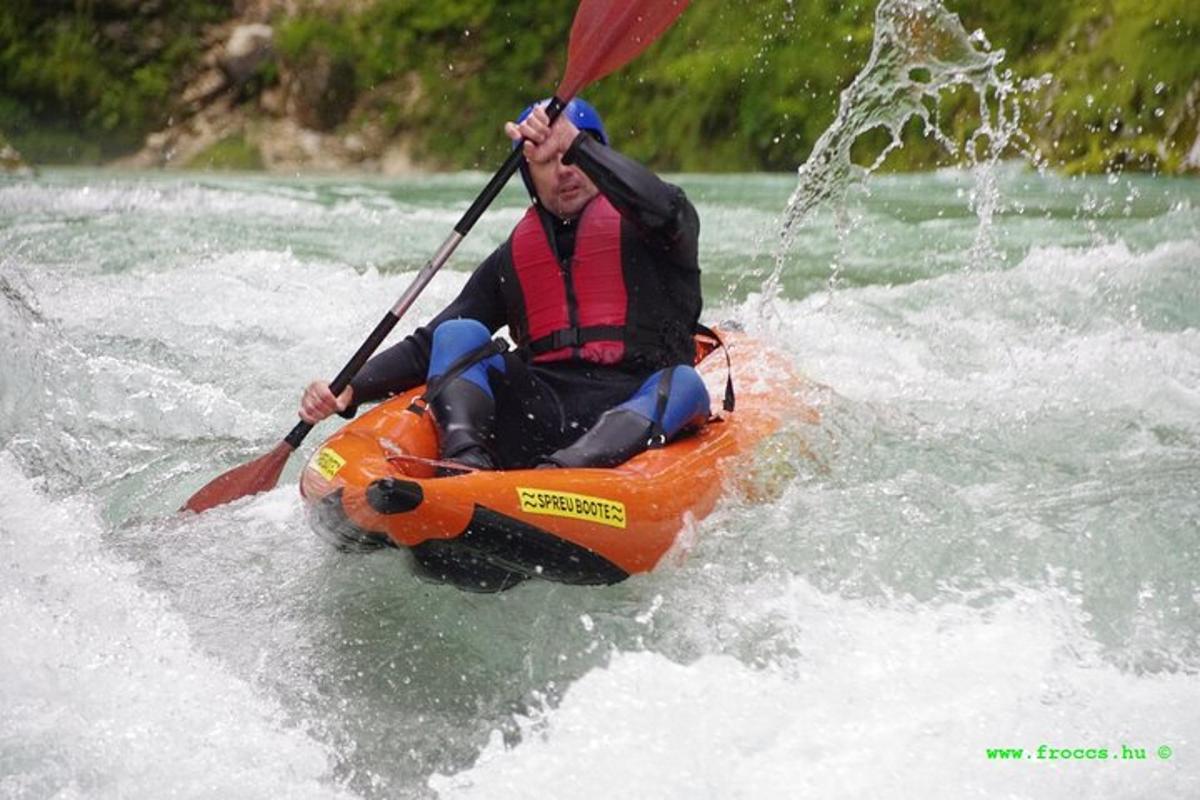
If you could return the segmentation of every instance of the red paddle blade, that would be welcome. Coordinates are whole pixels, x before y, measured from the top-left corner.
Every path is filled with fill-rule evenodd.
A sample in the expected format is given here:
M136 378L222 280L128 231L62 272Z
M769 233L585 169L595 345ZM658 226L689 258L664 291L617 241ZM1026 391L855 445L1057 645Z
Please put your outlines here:
M582 0L574 20L569 41L566 73L555 94L567 101L585 86L609 74L632 60L658 38L688 6L690 0Z
M222 474L207 484L192 496L180 510L187 510L199 513L220 505L274 488L293 449L285 440L267 454Z

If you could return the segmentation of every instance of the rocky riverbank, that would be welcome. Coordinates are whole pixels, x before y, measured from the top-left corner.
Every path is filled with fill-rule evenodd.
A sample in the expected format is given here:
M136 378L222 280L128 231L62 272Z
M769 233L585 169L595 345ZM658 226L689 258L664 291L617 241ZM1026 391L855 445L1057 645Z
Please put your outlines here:
M391 174L420 169L489 168L507 149L498 127L532 98L548 94L565 60L570 10L525 0L435 4L411 0L92 0L71 10L34 3L0 4L0 36L12 35L0 52L0 128L31 163L112 163L128 167L293 171L358 169ZM838 95L866 60L874 29L873 2L829 5L821 0L750 0L734 5L715 0L695 0L676 26L634 65L588 89L626 153L661 169L697 171L791 170L802 162L836 111ZM1004 51L1014 79L1039 78L1020 103L1025 154L1050 167L1076 173L1135 170L1173 174L1200 171L1200 5L1193 0L1114 0L1102 8L1086 0L1031 5L1032 1L942 0L966 25ZM979 128L978 108L969 94L950 91L937 108L939 126L951 141L963 146ZM922 169L955 162L934 138L914 128L886 163L892 169ZM863 141L866 163L886 141Z
M353 78L325 58L296 64L281 57L275 45L275 30L270 24L253 18L269 16L273 3L262 3L249 14L209 30L210 44L199 62L200 67L180 94L180 112L168 125L149 134L138 152L113 162L118 166L139 168L160 167L252 169L279 171L359 169L386 174L407 173L415 169L406 140L360 114L360 124L352 131L337 130L358 104Z
M0 173L27 173L33 171L19 153L4 137L0 132Z

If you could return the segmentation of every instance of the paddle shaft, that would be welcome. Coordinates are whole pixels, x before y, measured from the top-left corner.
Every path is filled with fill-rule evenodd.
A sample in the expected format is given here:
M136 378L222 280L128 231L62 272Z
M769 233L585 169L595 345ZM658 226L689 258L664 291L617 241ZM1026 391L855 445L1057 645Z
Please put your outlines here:
M454 227L453 231L428 261L420 269L415 278L329 385L330 391L335 397L341 394L412 305L501 191L519 167L523 158L523 140L514 149ZM284 439L293 449L297 449L315 425L301 420ZM545 109L551 125L561 114L568 101L554 96Z

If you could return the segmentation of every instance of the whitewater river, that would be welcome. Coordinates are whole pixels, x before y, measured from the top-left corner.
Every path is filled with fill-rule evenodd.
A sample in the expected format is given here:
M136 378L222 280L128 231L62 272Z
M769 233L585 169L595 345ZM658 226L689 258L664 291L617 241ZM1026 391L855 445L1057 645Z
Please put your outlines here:
M302 385L338 369L449 230L485 178L479 174L391 180L50 171L33 178L0 178L0 796L23 798L275 797L628 798L1127 798L1200 796L1200 181L1136 178L1069 180L1004 166L986 203L968 172L873 178L837 220L826 212L805 222L784 260L780 295L762 299L792 176L677 176L701 210L707 322L733 319L780 347L822 390L819 425L789 422L752 463L758 500L733 495L692 531L690 554L611 588L527 584L493 597L418 582L397 553L341 555L308 531L295 484L303 459L335 425L326 422L291 462L278 490L199 516L173 513L207 479L266 451L290 429ZM411 320L424 321L458 292L469 269L504 237L521 214L522 193L511 187L417 304ZM1018 760L988 758L995 748L1025 748Z

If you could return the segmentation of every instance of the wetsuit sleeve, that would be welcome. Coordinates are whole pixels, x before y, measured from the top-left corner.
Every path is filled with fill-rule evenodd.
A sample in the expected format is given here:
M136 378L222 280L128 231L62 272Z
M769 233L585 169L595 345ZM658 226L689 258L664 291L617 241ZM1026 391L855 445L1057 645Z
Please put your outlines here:
M650 241L655 242L684 268L696 269L698 258L699 219L697 212L681 188L663 181L646 167L602 144L586 132L581 132L564 155L563 163L577 165L624 217L634 223Z
M418 328L404 339L371 359L351 382L354 405L341 415L352 418L360 404L376 402L425 382L429 364L433 331L443 321L459 318L476 319L493 332L506 323L506 313L499 277L505 243L479 265L456 298L427 324Z

